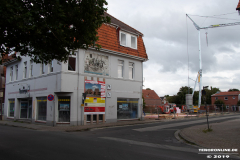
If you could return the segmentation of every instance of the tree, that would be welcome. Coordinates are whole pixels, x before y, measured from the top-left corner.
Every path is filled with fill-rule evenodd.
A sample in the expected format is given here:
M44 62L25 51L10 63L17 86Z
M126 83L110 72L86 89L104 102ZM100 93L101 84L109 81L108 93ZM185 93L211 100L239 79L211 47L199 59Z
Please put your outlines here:
M150 88L146 88L146 90L152 90Z
M240 99L237 103L238 106L240 106Z
M235 91L239 91L239 89L232 88L234 89L229 89L228 92Z
M89 46L99 49L101 46L96 43L98 39L97 34L97 29L104 23L110 22L110 17L104 17L103 14L108 9L103 6L109 4L104 0L65 0L61 1L57 0L46 1L40 0L0 0L0 30L1 34L0 39L1 46L0 51L2 55L12 52L19 52L21 56L30 56L34 62L40 63L42 62L47 63L54 59L61 61L66 61L70 53L71 55L71 50L75 50L79 48L88 49Z
M192 88L190 88L187 86L184 87L182 87L180 88L178 93L177 94L179 103L177 104L186 104L186 94L188 94L188 89L190 94L192 93Z
M226 110L225 103L221 100L217 100L214 102L214 103L221 111L223 106L223 110Z

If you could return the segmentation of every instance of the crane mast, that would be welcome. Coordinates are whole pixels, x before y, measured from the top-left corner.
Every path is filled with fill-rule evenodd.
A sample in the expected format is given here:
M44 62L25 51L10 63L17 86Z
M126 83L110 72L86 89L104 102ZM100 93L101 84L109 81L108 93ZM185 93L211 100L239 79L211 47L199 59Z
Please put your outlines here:
M201 104L201 95L202 79L202 68L201 51L201 47L200 30L203 29L214 28L221 27L225 27L229 26L240 25L240 22L229 23L221 24L212 25L205 27L201 27L196 24L189 16L187 13L186 15L193 23L193 24L198 31L199 47L199 69L197 77L195 83L194 89L192 95L192 99L193 97L197 81L199 84L199 95L198 108L200 108Z

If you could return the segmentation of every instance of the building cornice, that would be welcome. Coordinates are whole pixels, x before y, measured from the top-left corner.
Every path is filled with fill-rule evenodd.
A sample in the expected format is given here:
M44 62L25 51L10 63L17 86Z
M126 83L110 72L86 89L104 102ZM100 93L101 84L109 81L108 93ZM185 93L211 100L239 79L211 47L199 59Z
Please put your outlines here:
M111 54L125 57L130 58L131 58L145 62L149 60L148 59L140 57L127 54L123 53L110 50L102 48L100 48L99 51L102 52L110 53ZM90 47L92 48L88 48L91 50L95 50L97 49Z

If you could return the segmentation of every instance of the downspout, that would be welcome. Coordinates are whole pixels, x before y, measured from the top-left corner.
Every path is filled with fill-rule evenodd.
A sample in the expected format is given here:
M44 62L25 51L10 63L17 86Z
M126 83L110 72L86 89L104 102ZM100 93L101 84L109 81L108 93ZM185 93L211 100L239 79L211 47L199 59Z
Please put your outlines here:
M142 69L142 85L140 87L140 92L141 106L141 120L142 120L143 106L142 92L143 82L143 60L142 62L142 67L141 65Z

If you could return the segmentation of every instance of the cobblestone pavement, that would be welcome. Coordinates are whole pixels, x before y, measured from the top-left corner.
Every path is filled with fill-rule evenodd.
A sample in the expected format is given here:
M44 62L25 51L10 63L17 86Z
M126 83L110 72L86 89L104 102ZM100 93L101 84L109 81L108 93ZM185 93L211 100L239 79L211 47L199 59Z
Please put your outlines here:
M208 128L207 124L202 125L198 125L183 129L179 133L181 137L190 142L194 143L199 146L204 148L215 149L238 149L238 155L240 152L240 119L237 119L233 120L229 120L224 122L218 123L210 123L210 128L213 131L209 132L202 132Z

